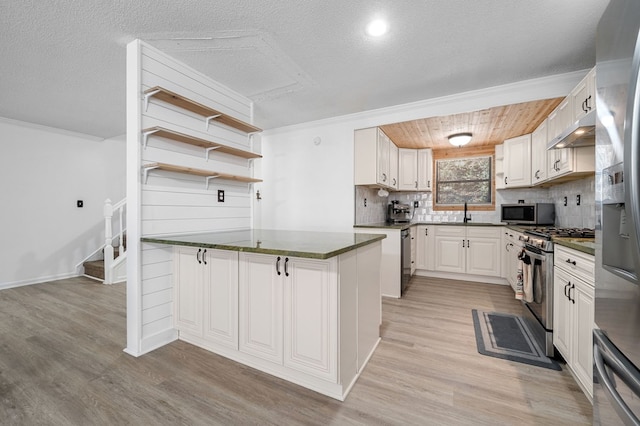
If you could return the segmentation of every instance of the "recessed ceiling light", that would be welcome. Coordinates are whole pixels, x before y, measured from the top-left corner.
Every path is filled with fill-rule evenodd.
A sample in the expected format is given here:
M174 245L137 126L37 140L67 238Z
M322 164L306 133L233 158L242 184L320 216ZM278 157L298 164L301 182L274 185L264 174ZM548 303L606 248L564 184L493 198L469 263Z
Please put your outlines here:
M387 32L388 28L387 23L383 20L377 19L372 21L367 25L366 29L366 33L370 36L374 37L378 37L383 35Z

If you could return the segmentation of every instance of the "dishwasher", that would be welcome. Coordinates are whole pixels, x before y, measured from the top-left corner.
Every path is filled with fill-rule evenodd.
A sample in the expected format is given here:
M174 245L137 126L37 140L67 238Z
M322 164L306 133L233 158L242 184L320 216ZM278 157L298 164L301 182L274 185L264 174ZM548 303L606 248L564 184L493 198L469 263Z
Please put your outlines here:
M411 240L410 229L405 229L401 231L401 296L405 293L406 288L410 279L411 273Z

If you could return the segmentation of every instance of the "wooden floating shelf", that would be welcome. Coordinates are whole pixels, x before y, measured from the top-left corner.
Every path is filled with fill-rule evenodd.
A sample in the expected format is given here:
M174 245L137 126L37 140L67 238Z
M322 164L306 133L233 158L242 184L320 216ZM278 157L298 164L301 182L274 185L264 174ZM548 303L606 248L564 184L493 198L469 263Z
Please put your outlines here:
M208 125L209 120L214 120L228 126L247 133L254 133L263 131L259 128L216 110L158 86L154 86L144 92L146 102L151 96L157 99L171 104L205 117Z
M207 150L207 159L209 151L213 150L247 159L251 159L262 158L262 155L248 151L234 148L221 144L203 139L193 136L170 130L160 127L153 127L142 130L145 137L145 147L146 145L146 138L151 135L157 136L169 139L191 145L201 147Z
M156 163L149 163L142 166L144 171L144 179L146 183L148 171L154 169L188 174L192 175L201 176L207 178L207 189L210 180L215 178L227 180L231 180L246 183L253 183L262 182L262 180L249 177L233 175L209 170L198 169L164 163L154 162Z

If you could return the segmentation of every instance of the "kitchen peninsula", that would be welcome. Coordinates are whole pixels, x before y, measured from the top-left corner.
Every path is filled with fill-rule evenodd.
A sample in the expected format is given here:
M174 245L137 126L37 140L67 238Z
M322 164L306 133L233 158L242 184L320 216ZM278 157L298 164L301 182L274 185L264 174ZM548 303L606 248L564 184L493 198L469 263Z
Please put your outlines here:
M174 326L178 331L180 339L260 370L340 400L345 398L379 342L381 317L380 276L381 241L386 236L367 234L284 231L253 229L248 230L177 235L141 238L141 242L174 245L173 278L174 297L173 310Z

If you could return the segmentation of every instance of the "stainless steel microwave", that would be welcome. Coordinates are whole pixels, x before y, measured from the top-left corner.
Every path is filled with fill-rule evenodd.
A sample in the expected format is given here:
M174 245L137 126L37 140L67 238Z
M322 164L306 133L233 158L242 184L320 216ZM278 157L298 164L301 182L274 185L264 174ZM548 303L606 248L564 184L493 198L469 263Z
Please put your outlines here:
M555 221L555 205L551 203L536 203L520 204L505 204L501 205L501 222L512 224L541 225L554 225Z

